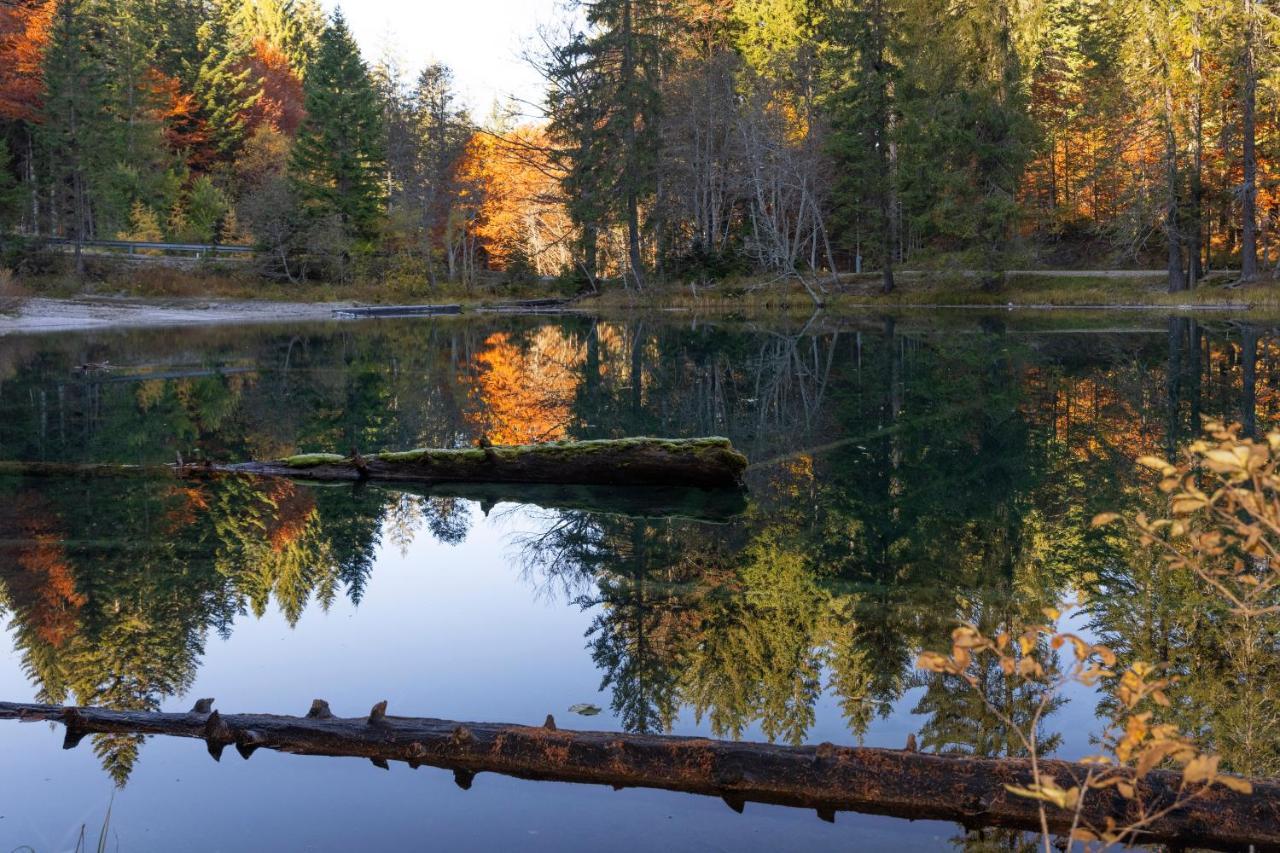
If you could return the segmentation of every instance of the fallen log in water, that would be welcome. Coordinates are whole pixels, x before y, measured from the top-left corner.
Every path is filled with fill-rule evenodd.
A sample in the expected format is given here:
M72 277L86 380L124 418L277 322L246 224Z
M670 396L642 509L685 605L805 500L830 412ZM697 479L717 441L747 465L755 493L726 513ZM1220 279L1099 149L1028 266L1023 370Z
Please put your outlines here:
M725 438L674 439L632 438L615 440L571 441L519 446L491 446L457 449L430 449L362 455L312 454L272 461L225 464L204 463L161 466L0 461L0 476L69 476L92 477L125 476L146 477L171 472L194 478L219 476L232 473L324 482L358 481L400 483L531 484L562 486L610 486L719 489L741 487L748 460Z
M493 446L459 449L427 449L363 456L357 452L349 456L315 454L274 461L215 466L215 470L323 481L419 482L434 483L503 483L628 486L687 486L707 488L740 488L748 460L725 438L676 439L632 438L615 440L557 442L517 446Z
M337 719L323 700L316 700L306 717L219 714L207 698L186 714L134 712L0 702L0 719L59 722L66 726L64 748L74 748L87 734L100 733L179 736L204 740L215 760L231 745L247 760L259 747L292 754L366 758L385 770L391 761L452 770L459 785L469 789L477 773L492 772L525 779L661 789L721 797L735 812L754 802L815 809L820 818L831 821L839 810L908 818L956 821L968 827L995 826L1034 831L1041 825L1036 802L1008 793L1005 785L1026 785L1031 779L1027 760L939 756L915 752L833 746L793 747L681 737L559 730L551 716L539 727L388 716L385 701L375 706L367 717ZM1148 824L1140 842L1221 849L1280 850L1280 782L1257 781L1250 796L1219 786L1208 789L1188 804ZM1083 811L1084 823L1101 827L1110 816L1123 826L1138 820L1138 806L1111 789L1089 793ZM1180 775L1157 770L1138 783L1139 799L1152 814L1179 796ZM1048 760L1040 767L1066 788L1085 776L1088 767ZM1072 814L1050 807L1047 815L1052 831L1068 831Z

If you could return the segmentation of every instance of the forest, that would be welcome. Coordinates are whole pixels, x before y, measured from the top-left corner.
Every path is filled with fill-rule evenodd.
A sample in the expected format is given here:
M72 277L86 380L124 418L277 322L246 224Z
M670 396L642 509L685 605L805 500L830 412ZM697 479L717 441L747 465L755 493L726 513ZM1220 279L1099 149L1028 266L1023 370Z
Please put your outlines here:
M80 273L84 241L117 240L252 245L255 277L280 282L416 279L433 289L489 283L551 283L584 290L743 280L792 281L814 293L844 275L865 273L891 292L902 270L960 269L994 290L1011 269L1163 269L1171 291L1190 289L1218 270L1247 281L1277 274L1279 103L1275 11L1263 0L577 0L558 23L530 36L529 57L547 83L541 103L495 103L483 117L464 106L450 68L434 63L412 79L394 53L366 60L339 10L327 16L316 0L2 0L0 9L0 267L38 272L49 262L37 250L53 237L73 244Z

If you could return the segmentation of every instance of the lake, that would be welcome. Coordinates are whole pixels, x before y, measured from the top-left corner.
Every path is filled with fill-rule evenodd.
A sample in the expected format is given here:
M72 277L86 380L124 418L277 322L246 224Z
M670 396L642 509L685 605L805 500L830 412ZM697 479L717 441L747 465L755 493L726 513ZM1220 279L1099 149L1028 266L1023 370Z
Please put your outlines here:
M386 699L393 714L538 725L552 712L562 728L703 735L791 744L834 743L902 748L912 734L923 751L1016 755L1016 741L965 688L913 668L921 649L946 647L956 624L1000 625L1038 619L1042 609L1085 591L1092 601L1071 623L1128 659L1158 655L1181 673L1170 714L1239 773L1280 774L1280 665L1274 625L1237 637L1204 597L1112 532L1089 529L1096 512L1158 510L1162 498L1133 459L1171 453L1210 414L1265 431L1280 417L1280 341L1271 324L1124 314L961 312L785 321L491 317L0 337L0 460L140 463L278 458L287 454L638 436L728 436L750 459L746 500L725 504L660 496L639 509L614 490L572 499L538 490L315 486L248 479L0 478L0 699L185 712L198 697L215 697L222 711L303 715L317 696L351 717ZM112 851L285 849L784 850L1011 849L1009 833L842 813L832 825L806 810L749 804L739 815L718 799L666 792L525 781L484 773L465 791L443 770L257 751L249 762L230 752L215 764L198 741L101 735L64 752L60 726L0 722L0 850L71 851L83 831L92 847L105 824ZM1059 757L1085 756L1105 710L1097 696L1080 688L1053 705L1042 732ZM1036 696L1006 696L1012 717L1025 716Z

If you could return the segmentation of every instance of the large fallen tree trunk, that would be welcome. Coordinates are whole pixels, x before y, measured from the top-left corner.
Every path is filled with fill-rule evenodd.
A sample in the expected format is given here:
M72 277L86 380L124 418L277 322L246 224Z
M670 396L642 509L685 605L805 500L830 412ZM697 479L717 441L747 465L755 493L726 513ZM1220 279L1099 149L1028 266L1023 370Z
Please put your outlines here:
M721 797L738 812L750 801L815 809L821 818L833 821L836 811L853 811L906 818L956 821L968 827L996 826L1035 831L1041 826L1036 802L1009 793L1005 785L1025 785L1031 780L1029 761L938 756L915 752L833 746L793 747L694 738L559 730L551 717L540 727L387 716L385 702L377 704L366 718L334 718L327 703L317 699L306 717L219 714L210 700L201 700L187 715L0 703L0 719L61 722L66 728L64 746L71 749L90 733L165 735L203 739L215 760L231 745L246 759L260 747L298 755L362 757L385 769L391 761L450 769L461 786L468 789L477 773L492 772L526 779L662 789ZM1250 796L1219 786L1207 789L1189 803L1147 824L1139 842L1222 849L1280 849L1280 783L1257 781ZM1138 801L1126 800L1112 788L1088 794L1082 816L1085 825L1103 826L1110 817L1123 827L1139 820L1139 801L1151 815L1180 796L1180 775L1156 770L1138 783ZM1040 768L1068 788L1088 772L1084 765L1046 760ZM1072 814L1048 807L1048 824L1056 832L1070 829Z
M424 449L363 455L312 454L265 462L180 464L176 467L32 462L0 462L0 476L149 476L171 470L192 478L237 473L325 482L357 481L403 483L529 484L575 486L741 488L748 460L725 438L676 439L632 438L628 439L548 443L518 446L488 446L458 449Z
M426 449L364 456L308 455L270 462L254 462L226 466L221 470L322 481L361 480L380 482L528 483L535 484L635 486L691 486L709 488L739 488L748 462L725 438L681 439L633 438L629 439L549 443L518 446L494 446L459 449Z

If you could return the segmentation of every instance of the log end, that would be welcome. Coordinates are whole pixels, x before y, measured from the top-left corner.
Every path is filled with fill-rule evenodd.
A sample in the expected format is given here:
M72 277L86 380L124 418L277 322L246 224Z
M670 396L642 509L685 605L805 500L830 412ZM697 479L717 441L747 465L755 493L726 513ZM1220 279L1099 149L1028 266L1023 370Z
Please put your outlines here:
M374 705L367 720L368 725L376 725L385 721L388 704L386 699Z
M211 698L204 698L197 701L190 712L192 714L199 714L204 715L212 712L215 699Z

